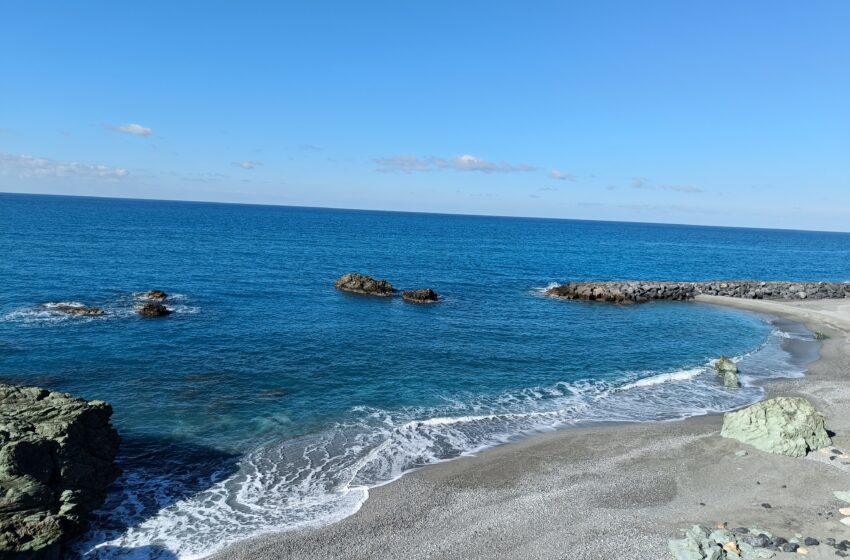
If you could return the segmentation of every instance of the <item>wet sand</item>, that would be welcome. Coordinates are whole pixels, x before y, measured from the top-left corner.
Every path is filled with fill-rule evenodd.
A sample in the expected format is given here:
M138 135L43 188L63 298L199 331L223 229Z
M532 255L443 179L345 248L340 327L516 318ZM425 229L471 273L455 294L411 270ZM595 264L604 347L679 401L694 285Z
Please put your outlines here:
M850 466L817 452L804 459L769 454L719 436L722 416L706 416L671 422L610 425L560 430L492 449L475 456L427 467L374 490L359 512L335 524L318 529L277 533L238 543L213 556L217 559L529 559L618 559L669 558L667 539L680 537L680 530L696 523L711 526L727 521L730 527L754 525L787 538L798 534L820 538L850 539L850 528L840 524L837 509L846 505L832 497L833 490L850 490ZM834 433L833 447L850 450L850 300L778 302L699 296L698 301L766 313L806 324L811 330L826 333L819 360L810 365L805 378L775 381L766 384L767 396L796 395L807 397L826 416L828 429ZM809 547L808 558L838 558L830 546ZM775 558L804 558L798 554L780 553ZM745 448L745 458L734 455Z

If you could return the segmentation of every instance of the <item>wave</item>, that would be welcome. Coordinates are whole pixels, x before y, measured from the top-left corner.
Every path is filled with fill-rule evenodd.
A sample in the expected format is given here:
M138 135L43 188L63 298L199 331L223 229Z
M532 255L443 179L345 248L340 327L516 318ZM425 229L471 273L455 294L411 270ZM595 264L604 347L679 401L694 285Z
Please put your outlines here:
M145 299L140 297L142 293L133 293L130 297L122 296L98 305L105 313L101 315L76 315L63 312L61 308L76 308L87 307L83 303L75 301L65 301L49 302L28 307L16 309L0 316L0 321L5 322L20 323L26 325L76 324L120 318L131 318L137 316L135 306L137 302ZM180 315L193 315L201 312L201 308L188 303L189 297L183 294L173 294L164 304L172 313Z
M178 470L170 479L136 470L120 479L88 537L77 545L77 552L85 558L102 560L129 557L134 549L143 559L150 546L162 547L179 558L199 558L217 551L234 542L270 532L318 526L334 522L355 513L368 497L369 489L387 483L415 469L470 454L535 433L599 422L672 420L738 408L761 399L764 391L755 383L766 378L799 376L804 370L791 365L781 345L784 337L776 330L759 349L735 358L740 364L742 388L725 388L713 368L712 361L673 371L635 372L610 380L563 382L551 386L527 388L501 394L446 398L444 405L432 407L404 407L394 410L361 406L353 407L346 420L321 433L266 445L243 456L234 473L185 498L187 469ZM109 521L110 512L130 525L130 529L117 529Z

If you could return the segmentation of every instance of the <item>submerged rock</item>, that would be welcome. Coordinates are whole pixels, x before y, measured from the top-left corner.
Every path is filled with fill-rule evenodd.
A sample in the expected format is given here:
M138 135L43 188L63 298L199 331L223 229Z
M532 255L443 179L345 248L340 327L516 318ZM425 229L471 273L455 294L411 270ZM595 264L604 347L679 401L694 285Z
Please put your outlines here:
M64 304L60 304L52 307L52 310L70 315L81 316L98 316L105 315L105 311L101 308L95 307Z
M721 433L723 437L732 438L753 446L763 451L798 457L805 456L809 451L830 445L831 441L825 429L824 418L806 399L799 397L779 397L761 402L741 410L725 414Z
M172 312L167 307L159 303L147 303L137 307L137 311L139 315L147 317L160 317L169 315Z
M438 301L439 297L437 293L429 288L421 289L409 291L404 291L402 294L403 300L415 303L433 303Z
M146 299L158 301L162 301L167 299L168 295L164 291L158 290L153 290L145 293L142 297Z
M391 283L385 280L377 280L369 276L356 273L350 273L342 276L335 281L335 287L342 291L367 295L386 297L394 294L394 289Z
M739 370L736 363L727 357L723 356L716 361L714 365L715 369L719 375L722 375L725 387L736 387L740 386L738 375Z
M86 529L86 515L103 504L106 489L121 472L113 462L121 439L110 423L112 408L103 401L87 401L65 394L34 387L22 387L0 384L0 558L25 558L29 560L51 559L59 557L61 544Z

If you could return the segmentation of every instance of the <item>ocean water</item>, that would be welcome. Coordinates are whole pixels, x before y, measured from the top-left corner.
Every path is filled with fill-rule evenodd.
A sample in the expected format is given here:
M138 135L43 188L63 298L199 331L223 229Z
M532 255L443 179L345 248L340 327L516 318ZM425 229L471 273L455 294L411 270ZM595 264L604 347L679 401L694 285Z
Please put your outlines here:
M552 300L541 293L552 282L595 279L731 279L850 280L850 234L532 219L523 219L0 194L0 377L3 381L39 385L111 402L124 444L119 458L124 471L88 534L75 543L75 558L197 558L252 535L329 523L356 512L372 488L420 466L450 459L537 432L597 422L670 420L738 407L762 398L761 379L801 375L818 346L802 326L692 301L623 306ZM386 278L401 288L432 287L445 298L430 306L338 293L333 279L351 270ZM165 289L174 314L164 319L142 319L133 313L141 291ZM736 356L743 373L744 387L724 389L710 367L719 355ZM67 317L53 309L57 303L97 304L109 312L104 317Z

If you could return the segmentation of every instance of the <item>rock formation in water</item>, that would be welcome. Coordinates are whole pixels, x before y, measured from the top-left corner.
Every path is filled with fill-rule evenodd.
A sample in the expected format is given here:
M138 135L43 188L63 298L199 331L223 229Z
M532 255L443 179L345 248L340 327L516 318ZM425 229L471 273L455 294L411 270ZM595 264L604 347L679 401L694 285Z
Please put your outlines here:
M100 316L105 314L104 310L98 307L94 307L75 305L60 304L51 308L55 311L71 315L84 316Z
M49 391L41 388L0 385L0 558L43 560L58 558L62 543L85 530L87 514L102 505L107 487L121 474L114 462L120 439L110 422L112 407L103 401L85 401L66 394Z
M850 298L850 283L830 282L773 282L739 281L677 282L586 282L568 283L548 289L545 294L566 299L600 301L618 303L641 303L653 300L689 300L700 294L752 299L794 300L809 299Z
M377 280L368 276L355 273L350 273L342 276L335 281L335 287L342 291L366 295L385 297L392 296L395 291L391 283L385 280Z
M803 397L777 397L753 405L738 411L724 414L721 436L736 439L764 451L796 457L803 457L810 451L830 445L831 441L825 429L824 417Z
M159 303L146 303L137 307L138 314L145 317L162 317L171 314L171 311L165 306Z
M402 294L403 300L414 303L436 303L439 299L438 294L433 290L429 288L424 289L420 289L408 291L404 291Z
M716 361L714 365L715 369L719 375L722 375L724 381L724 385L728 387L737 387L740 385L738 377L738 373L739 371L736 363L727 357L723 356Z
M152 290L145 293L142 297L149 300L160 301L164 301L169 296L164 291L158 290Z

